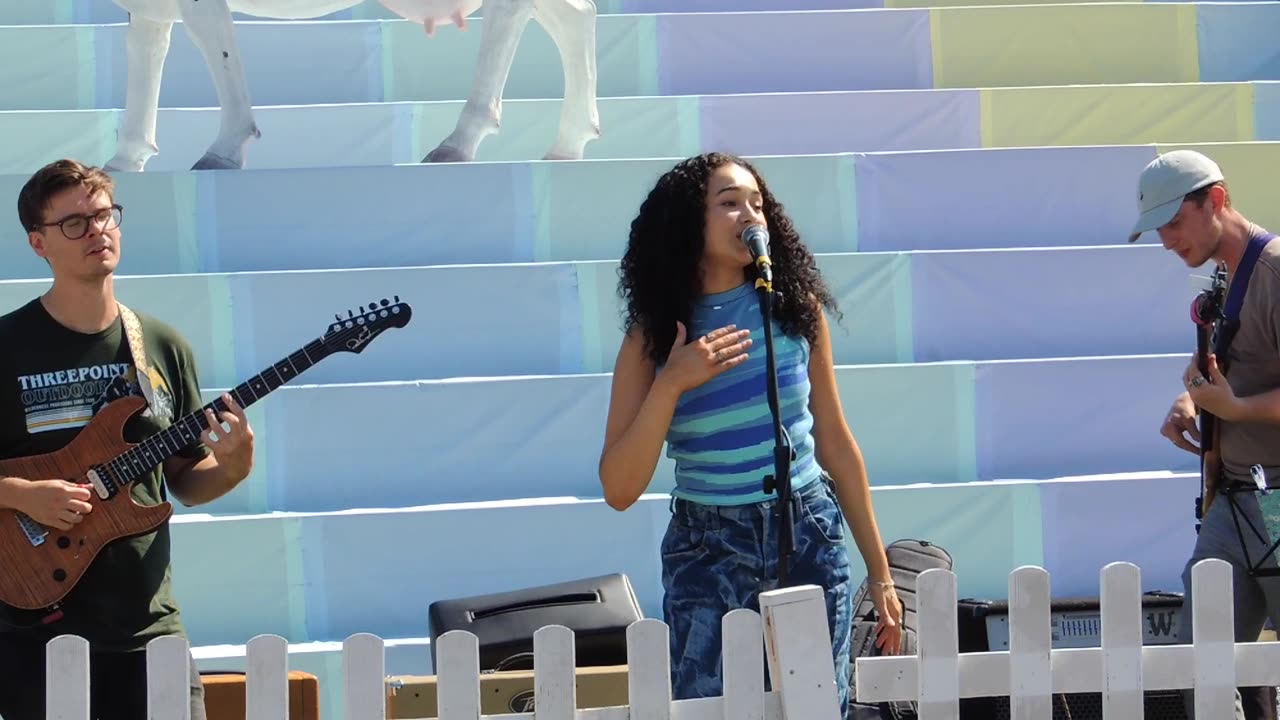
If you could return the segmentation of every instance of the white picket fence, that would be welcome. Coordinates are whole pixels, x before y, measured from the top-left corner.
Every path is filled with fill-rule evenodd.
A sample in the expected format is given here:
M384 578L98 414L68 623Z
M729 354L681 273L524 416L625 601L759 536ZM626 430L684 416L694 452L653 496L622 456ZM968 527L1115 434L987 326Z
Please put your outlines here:
M918 655L856 659L857 700L866 703L917 699L920 720L958 720L960 698L1008 696L1012 720L1049 720L1052 716L1051 693L1100 693L1105 720L1143 720L1143 692L1194 688L1196 720L1234 720L1235 687L1280 685L1280 643L1234 642L1232 567L1223 560L1200 560L1192 569L1193 644L1143 646L1140 570L1133 563L1111 563L1101 570L1101 648L1052 648L1050 633L1050 580L1045 569L1031 566L1017 568L1009 578L1009 650L958 654L956 575L941 569L928 570L918 578Z
M838 720L839 712L823 590L810 584L761 594L761 613L734 609L723 618L724 697L673 701L671 695L667 625L656 619L641 619L627 629L629 706L577 710L574 634L563 626L544 626L534 634L535 712L494 716L481 714L478 639L469 632L452 631L437 638L437 689L440 720L474 720L495 717L511 720ZM386 684L383 640L371 634L355 634L344 641L342 670L343 696L342 720L383 720L386 716ZM47 651L47 720L89 720L89 649L85 639L67 635L51 639ZM261 635L248 642L246 669L246 720L288 720L287 641L276 635ZM149 720L190 720L190 666L187 641L180 638L159 638L147 645ZM766 693L764 681L766 657L774 687Z

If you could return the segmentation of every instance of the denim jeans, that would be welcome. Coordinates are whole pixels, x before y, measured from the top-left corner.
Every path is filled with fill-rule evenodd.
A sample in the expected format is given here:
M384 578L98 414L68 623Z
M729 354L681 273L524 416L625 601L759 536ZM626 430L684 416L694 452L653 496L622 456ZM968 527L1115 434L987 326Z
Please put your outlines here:
M776 499L743 506L713 506L677 499L672 503L672 517L661 545L665 622L669 625L673 695L675 699L721 696L721 624L724 614L741 607L759 611L758 593L778 588L778 551ZM795 552L789 557L788 585L812 584L824 588L841 716L848 712L852 610L851 575L844 520L826 476L793 492Z

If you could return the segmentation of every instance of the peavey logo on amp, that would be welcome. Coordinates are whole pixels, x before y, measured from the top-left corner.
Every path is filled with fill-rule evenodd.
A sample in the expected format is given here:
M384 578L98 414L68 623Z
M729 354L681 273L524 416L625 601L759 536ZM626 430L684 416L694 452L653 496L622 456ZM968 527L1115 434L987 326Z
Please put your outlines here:
M512 696L508 704L510 712L519 714L526 713L531 713L535 711L535 693L533 689L528 689L517 693Z

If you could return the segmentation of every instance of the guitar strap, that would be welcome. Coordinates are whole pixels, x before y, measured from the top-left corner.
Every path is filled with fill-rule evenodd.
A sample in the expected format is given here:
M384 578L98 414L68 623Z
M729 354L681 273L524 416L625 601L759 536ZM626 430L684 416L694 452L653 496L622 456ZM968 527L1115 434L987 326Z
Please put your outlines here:
M138 383L149 406L154 407L154 390L152 386L146 356L141 325L135 313L122 303L118 303L119 309L135 368Z
M1219 331L1220 336L1214 338L1213 346L1215 354L1226 353L1239 327L1239 316L1252 271L1263 249L1269 241L1276 238L1274 234L1258 232L1251 236L1238 268L1231 280L1223 311L1224 322ZM1224 356L1219 356L1220 364L1228 359Z

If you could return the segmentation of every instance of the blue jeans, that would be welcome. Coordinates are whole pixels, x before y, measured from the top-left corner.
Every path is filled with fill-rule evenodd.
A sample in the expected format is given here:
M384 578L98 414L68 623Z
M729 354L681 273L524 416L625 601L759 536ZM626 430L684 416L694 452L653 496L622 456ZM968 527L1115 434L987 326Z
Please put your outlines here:
M741 607L759 611L758 593L778 588L778 551L776 499L743 506L713 506L677 499L672 503L672 517L661 545L665 622L669 625L673 695L677 699L721 696L721 624L724 614ZM851 575L843 516L825 477L793 492L795 551L789 559L789 585L812 584L824 588L841 716L848 712L852 613Z

